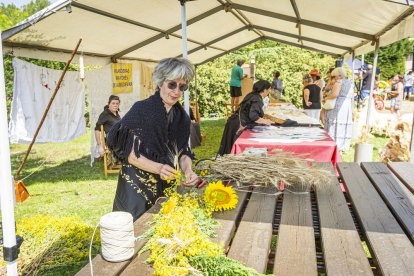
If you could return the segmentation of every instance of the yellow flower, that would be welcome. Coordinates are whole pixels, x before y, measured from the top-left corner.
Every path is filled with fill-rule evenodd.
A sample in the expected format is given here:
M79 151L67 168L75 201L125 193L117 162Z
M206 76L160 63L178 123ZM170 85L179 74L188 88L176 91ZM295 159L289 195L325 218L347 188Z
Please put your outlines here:
M238 201L238 197L232 187L225 187L220 180L217 183L213 182L208 185L204 193L203 199L207 203L213 205L216 211L232 209L236 207Z
M164 215L168 214L175 208L176 204L176 199L175 197L171 197L168 201L164 203L162 208L161 211Z

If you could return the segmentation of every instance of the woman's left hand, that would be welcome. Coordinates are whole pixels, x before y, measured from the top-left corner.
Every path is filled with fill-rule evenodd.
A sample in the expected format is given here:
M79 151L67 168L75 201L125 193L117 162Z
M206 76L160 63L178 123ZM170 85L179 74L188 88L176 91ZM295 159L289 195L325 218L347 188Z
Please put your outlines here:
M307 102L306 104L308 107L312 105L312 102Z
M198 177L191 169L190 171L189 171L185 173L186 177L187 180L182 184L185 186L193 186L197 183Z

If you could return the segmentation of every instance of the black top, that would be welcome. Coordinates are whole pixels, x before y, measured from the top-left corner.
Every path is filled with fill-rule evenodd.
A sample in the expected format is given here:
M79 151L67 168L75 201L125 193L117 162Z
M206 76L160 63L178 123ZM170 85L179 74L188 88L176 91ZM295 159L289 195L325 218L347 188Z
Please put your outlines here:
M241 108L240 116L241 122L240 122L242 126L253 124L262 117L264 116L264 113L263 108L264 104L261 95L258 93L249 93L246 97L241 104L240 108ZM234 113L238 115L239 117L239 110L238 110Z
M117 115L115 115L109 110L108 105L104 107L104 110L100 115L96 124L95 130L101 131L101 125L105 126L104 127L104 132L107 133L108 133L113 125L118 122L121 118L117 110Z
M362 86L362 90L370 90L371 81L372 77L372 71L366 71L366 72L362 74L363 79L362 82L363 80Z
M179 159L183 155L187 155L193 159L193 156L188 145L190 134L190 119L180 104L176 103L171 109L170 114L167 113L158 88L155 94L144 100L136 102L124 117L112 127L108 135L106 144L114 157L122 162L127 159L132 150L138 159L141 155L155 162L169 165L173 167L174 165L170 157L170 150L177 149L180 154Z
M306 105L304 97L303 98L303 108L306 109L321 109L321 103L320 94L321 88L315 84L313 84L306 86L303 90L308 89L310 93L309 94L309 101L312 102L312 105L308 106Z

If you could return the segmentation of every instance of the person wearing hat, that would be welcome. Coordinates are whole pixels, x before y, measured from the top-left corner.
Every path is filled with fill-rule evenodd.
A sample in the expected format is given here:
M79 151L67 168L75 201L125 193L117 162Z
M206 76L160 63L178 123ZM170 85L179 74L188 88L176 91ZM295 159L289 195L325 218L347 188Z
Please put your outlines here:
M323 95L320 87L314 83L312 78L310 74L304 74L303 77L303 83L304 87L303 92L303 107L304 111L303 112L308 116L314 118L318 120L320 119L321 105Z
M367 67L367 70L361 71L359 73L359 77L362 81L361 95L362 99L363 100L370 95L370 88L372 77L372 68L373 68L371 64L370 63Z
M242 96L241 84L241 80L244 78L243 69L240 67L244 64L244 60L238 60L236 65L232 67L231 73L230 88L231 100L231 104L238 104L239 102L239 97ZM234 109L232 105L232 112L234 112Z
M309 73L311 76L314 84L315 84L320 87L321 91L323 91L323 89L325 86L325 82L322 78L321 80L321 75L318 71L318 69L314 69Z

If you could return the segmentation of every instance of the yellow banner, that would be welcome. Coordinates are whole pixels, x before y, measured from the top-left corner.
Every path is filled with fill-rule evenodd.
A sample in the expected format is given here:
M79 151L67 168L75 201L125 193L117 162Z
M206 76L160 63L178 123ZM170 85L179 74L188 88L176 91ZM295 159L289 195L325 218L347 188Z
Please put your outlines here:
M130 63L112 63L112 73L113 93L116 94L125 93L129 93L133 92L132 73L133 65Z

